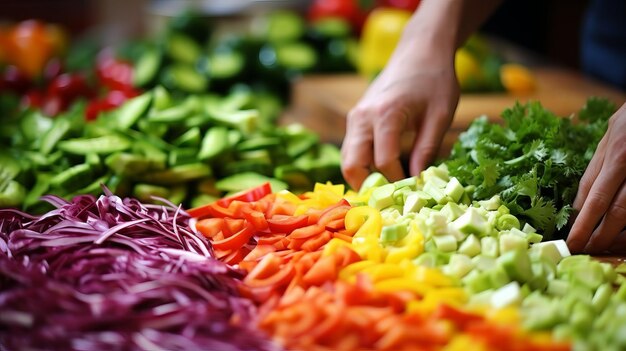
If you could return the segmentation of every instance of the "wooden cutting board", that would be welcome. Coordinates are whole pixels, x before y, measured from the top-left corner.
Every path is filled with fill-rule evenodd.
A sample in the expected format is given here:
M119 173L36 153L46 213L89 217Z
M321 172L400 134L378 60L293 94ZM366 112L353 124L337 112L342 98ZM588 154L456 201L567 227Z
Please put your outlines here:
M516 95L504 93L462 94L453 122L446 136L440 151L440 156L448 155L450 148L460 133L468 127L472 120L482 115L487 115L491 120L498 121L503 110L514 105L516 101L524 102L532 100L540 101L543 105L558 115L567 116L579 110L590 96L601 96L609 98L619 106L626 101L626 93L585 77L574 71L552 67L538 67L533 70L537 83L537 89L530 95ZM341 75L306 76L293 84L292 103L281 119L282 123L298 122L319 133L323 141L340 145L345 133L345 117L350 109L356 104L367 88L368 82L363 78L355 74ZM412 134L402 138L403 150L407 155L411 147Z

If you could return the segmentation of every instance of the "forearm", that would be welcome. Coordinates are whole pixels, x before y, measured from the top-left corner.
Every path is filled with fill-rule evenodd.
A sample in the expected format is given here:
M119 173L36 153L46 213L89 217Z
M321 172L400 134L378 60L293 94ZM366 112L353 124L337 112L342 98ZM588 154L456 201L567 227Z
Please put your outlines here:
M465 42L470 35L477 30L484 21L492 14L503 0L423 0L407 25L402 38L402 45L411 46L418 45L422 46L415 49L424 49L424 46L452 53Z

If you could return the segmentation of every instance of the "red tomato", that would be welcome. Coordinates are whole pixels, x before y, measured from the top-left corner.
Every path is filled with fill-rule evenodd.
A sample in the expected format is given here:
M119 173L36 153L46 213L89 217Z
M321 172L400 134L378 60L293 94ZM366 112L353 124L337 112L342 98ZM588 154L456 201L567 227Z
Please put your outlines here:
M359 0L314 0L309 9L308 15L310 21L314 22L320 19L336 17L344 19L350 22L353 28L356 32L360 32L368 12L369 8L362 8L359 3Z
M67 73L63 73L54 78L49 84L47 93L50 95L57 96L63 99L66 103L70 103L79 97L84 96L88 97L92 95L91 91L84 77L78 74Z
M30 90L23 96L21 100L21 104L24 108L37 107L41 107L41 106L43 102L43 95L40 91L36 90Z
M132 64L115 58L113 51L105 48L98 56L96 64L96 74L102 85L114 90L127 90L133 88L133 68Z
M89 121L95 120L104 109L103 108L101 101L97 100L92 100L87 104L85 112L85 119Z

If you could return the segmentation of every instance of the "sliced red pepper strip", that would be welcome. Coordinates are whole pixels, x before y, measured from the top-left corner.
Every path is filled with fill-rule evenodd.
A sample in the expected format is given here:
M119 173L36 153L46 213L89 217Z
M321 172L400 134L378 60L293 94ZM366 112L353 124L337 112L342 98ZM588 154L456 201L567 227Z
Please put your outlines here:
M285 238L285 234L281 233L274 233L272 234L265 234L257 238L257 244L260 245L273 245Z
M318 221L318 224L326 226L329 223L333 221L345 218L346 214L351 207L348 205L339 205L341 206L332 207L324 211L321 215Z
M283 215L277 214L267 220L269 228L272 232L286 233L290 233L294 230L302 227L308 224L308 216L306 215L293 216L287 215Z
M244 278L244 282L247 280L253 280L264 279L271 276L277 272L280 268L284 261L282 258L274 254L269 254L264 256L261 260L249 274Z
M294 239L306 239L319 234L323 232L325 230L325 226L317 224L313 224L308 226L295 229L288 237L293 240Z
M320 285L327 281L334 281L337 277L337 269L335 259L332 255L328 256L323 256L318 260L315 263L303 276L303 282L310 285Z
M253 209L243 210L243 214L247 221L253 225L257 231L263 231L267 230L269 225L264 213Z
M282 267L277 271L273 274L267 277L263 278L248 279L248 277L244 278L244 283L253 288L269 286L276 288L287 285L295 273L294 268L292 264L289 264Z
M257 201L261 199L272 192L271 186L269 181L258 186L248 189L239 192L227 197L221 199L217 201L217 204L223 207L228 207L233 201L252 202Z
M332 237L332 233L326 230L325 229L322 233L316 236L308 238L306 242L301 245L301 249L307 251L316 251L328 242Z
M333 220L325 224L325 226L327 230L335 232L340 230L345 229L345 215L344 217Z
M221 260L225 263L230 265L234 265L240 263L248 253L248 250L244 248L239 248L241 249L235 250L230 254L222 259Z
M244 259L244 261L256 261L260 259L268 254L276 251L276 248L272 245L257 245Z
M242 230L246 225L246 221L243 219L225 217L227 218L223 218L224 224L224 235L225 237L229 237L234 233L236 233Z
M225 250L229 249L236 250L240 248L248 242L255 232L254 227L250 225L246 225L243 229L227 238L222 240L212 242L213 248L220 250Z
M206 218L197 221L195 226L198 231L206 237L212 238L224 229L224 219L220 218Z

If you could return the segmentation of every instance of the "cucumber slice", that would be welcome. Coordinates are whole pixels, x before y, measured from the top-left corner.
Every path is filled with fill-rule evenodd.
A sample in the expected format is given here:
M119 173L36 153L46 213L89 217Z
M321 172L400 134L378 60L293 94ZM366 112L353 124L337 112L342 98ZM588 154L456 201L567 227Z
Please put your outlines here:
M306 26L303 18L298 14L292 11L282 10L274 11L263 19L264 32L263 34L269 42L288 42L298 40L304 35Z
M193 39L186 35L181 33L171 33L167 39L166 44L166 51L169 57L178 62L191 65L195 64L200 58L202 54L202 49Z
M156 81L160 69L163 61L161 52L156 49L149 49L144 51L142 55L139 58L134 68L133 77L133 82L135 86L142 87L152 86Z
M281 67L296 71L311 71L317 64L318 60L318 56L315 50L308 44L301 42L294 42L292 43L287 43L279 45L275 47L276 57L276 63Z
M395 190L395 186L392 184L385 184L385 185L375 188L370 197L368 204L371 207L381 210L387 207L394 205L393 194Z
M244 190L261 185L266 182L270 183L273 192L278 192L287 189L287 184L281 181L257 173L249 172L242 173L230 176L217 181L215 185L218 190L229 192L235 192Z
M165 86L171 89L181 90L188 93L199 93L204 92L207 90L209 83L207 77L195 69L192 65L179 64L175 64L166 68L163 72L163 76L161 80Z

